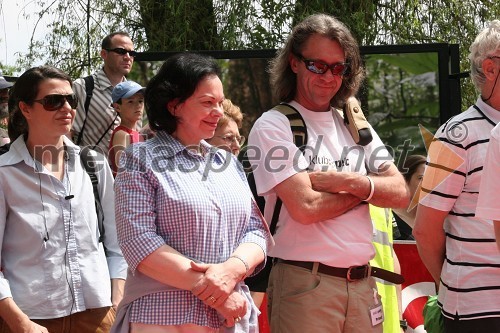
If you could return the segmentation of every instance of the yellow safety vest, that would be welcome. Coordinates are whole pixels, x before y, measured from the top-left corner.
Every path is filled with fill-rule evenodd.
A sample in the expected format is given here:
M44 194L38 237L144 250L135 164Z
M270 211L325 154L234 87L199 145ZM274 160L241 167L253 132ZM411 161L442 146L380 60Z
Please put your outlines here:
M370 213L374 230L374 236L373 243L376 252L375 257L370 261L370 265L382 268L387 270L394 271L392 219L393 221L392 211L387 208L381 208L370 204ZM376 278L377 288L382 300L384 314L383 333L400 333L399 315L397 295L395 285L389 282Z

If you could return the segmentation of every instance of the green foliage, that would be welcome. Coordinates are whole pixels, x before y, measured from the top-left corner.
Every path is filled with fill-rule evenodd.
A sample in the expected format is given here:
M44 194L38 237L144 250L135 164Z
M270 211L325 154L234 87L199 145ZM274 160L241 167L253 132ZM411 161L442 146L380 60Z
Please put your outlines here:
M408 54L386 55L371 55L365 56L365 62L367 74L366 84L363 91L368 102L367 113L370 122L384 142L392 147L396 147L408 141L418 152L425 152L424 144L419 132L418 123L422 125L433 133L439 125L439 102L437 80L438 59L436 53L410 53Z
M42 29L35 25L28 53L19 58L18 63L22 68L28 68L37 60L45 60L47 64L59 67L74 77L78 77L91 72L101 65L101 60L99 54L102 38L113 31L123 30L131 34L136 44L144 45L141 28L140 19L134 0L111 1L107 0L83 0L79 1L67 0L57 0L46 4L42 1L38 1L42 10L38 13L39 23L43 17L50 22L46 27L52 32L45 36L44 40L34 40L33 37L36 29Z
M20 70L20 68L16 66L4 65L0 63L0 70L3 76L12 76L12 75Z
M218 27L216 22L214 8L211 0L195 0L161 1L139 0L141 20L143 26L148 40L148 50L153 51L173 51L196 50L218 50L222 48L222 44L217 31Z
M37 60L44 59L50 64L60 67L75 78L91 72L102 64L99 54L101 39L111 31L123 30L129 32L138 51L226 50L243 49L271 49L281 47L294 24L310 14L322 12L331 14L341 19L352 31L361 45L413 44L418 43L447 43L460 44L460 71L467 71L469 67L467 56L469 47L479 30L483 28L486 22L500 17L500 7L495 0L367 0L336 1L326 0L75 0L35 0L40 6L38 17L49 18L48 28L51 32L42 40L31 40L28 54L21 55L18 62L20 67L27 68ZM417 119L432 129L437 126L437 87L429 82L436 79L435 66L436 59L427 59L425 55L410 57L388 55L367 60L367 86L370 92L368 109L371 119L384 136L384 140L399 142L403 139L415 137ZM233 97L252 121L271 103L264 61L248 62L242 60L225 63L225 80L226 96ZM159 65L152 63L137 63L129 77L145 85ZM462 109L473 103L477 95L469 80L462 80ZM33 33L42 27L35 26Z
M460 49L460 65L461 71L468 71L470 67L467 57L469 48L478 32L484 27L486 22L500 18L500 6L496 0L467 0L463 1L453 0L396 0L388 0L377 3L377 18L368 29L378 32L377 38L372 42L376 44L402 44L425 43L443 43L458 44ZM462 109L466 109L477 97L477 93L469 80L463 80L462 85Z
M372 34L368 28L375 18L376 2L372 0L330 1L332 0L297 0L295 3L295 8L293 18L294 25L307 16L316 13L328 13L338 18L349 27L354 36L356 37L359 42L366 40L372 40L373 38Z

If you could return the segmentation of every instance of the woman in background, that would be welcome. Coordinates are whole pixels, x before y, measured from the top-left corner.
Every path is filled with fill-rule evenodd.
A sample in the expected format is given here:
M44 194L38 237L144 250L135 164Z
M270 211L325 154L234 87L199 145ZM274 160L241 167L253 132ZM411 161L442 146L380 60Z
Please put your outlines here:
M408 207L403 209L393 209L394 214L398 227L400 236L395 239L400 240L413 240L412 231L415 223L416 209L418 202L419 190L419 185L423 177L424 171L425 169L426 157L421 155L409 155L405 161L399 171L401 172L410 191L410 195L412 199Z
M243 115L239 107L233 104L229 99L225 99L222 104L223 110L223 116L219 119L218 124L213 137L206 140L210 144L230 152L237 156L238 156L241 147L245 141L245 137L240 135L239 130L242 126Z

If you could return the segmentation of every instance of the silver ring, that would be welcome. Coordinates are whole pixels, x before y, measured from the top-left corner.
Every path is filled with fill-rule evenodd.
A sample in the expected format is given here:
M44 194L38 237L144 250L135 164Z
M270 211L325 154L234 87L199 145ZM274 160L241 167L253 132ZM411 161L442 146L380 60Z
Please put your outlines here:
M207 299L210 300L211 303L215 303L217 300L215 297L211 296Z

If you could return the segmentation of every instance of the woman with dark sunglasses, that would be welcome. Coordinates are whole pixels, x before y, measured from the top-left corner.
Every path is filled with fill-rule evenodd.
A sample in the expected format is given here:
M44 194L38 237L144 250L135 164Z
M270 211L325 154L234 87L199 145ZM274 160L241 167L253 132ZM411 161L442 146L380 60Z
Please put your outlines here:
M1 261L0 282L0 332L58 332L69 326L69 331L83 333L108 332L115 318L115 309L121 298L126 272L126 264L118 246L114 221L113 177L109 167L101 155L97 172L99 194L103 207L105 228L106 232L103 242L99 242L99 235L92 183L80 158L80 148L72 143L67 137L74 119L77 100L73 93L71 78L59 69L47 65L30 69L20 76L12 89L9 104L12 109L8 132L13 142L8 152L0 157L0 257Z

